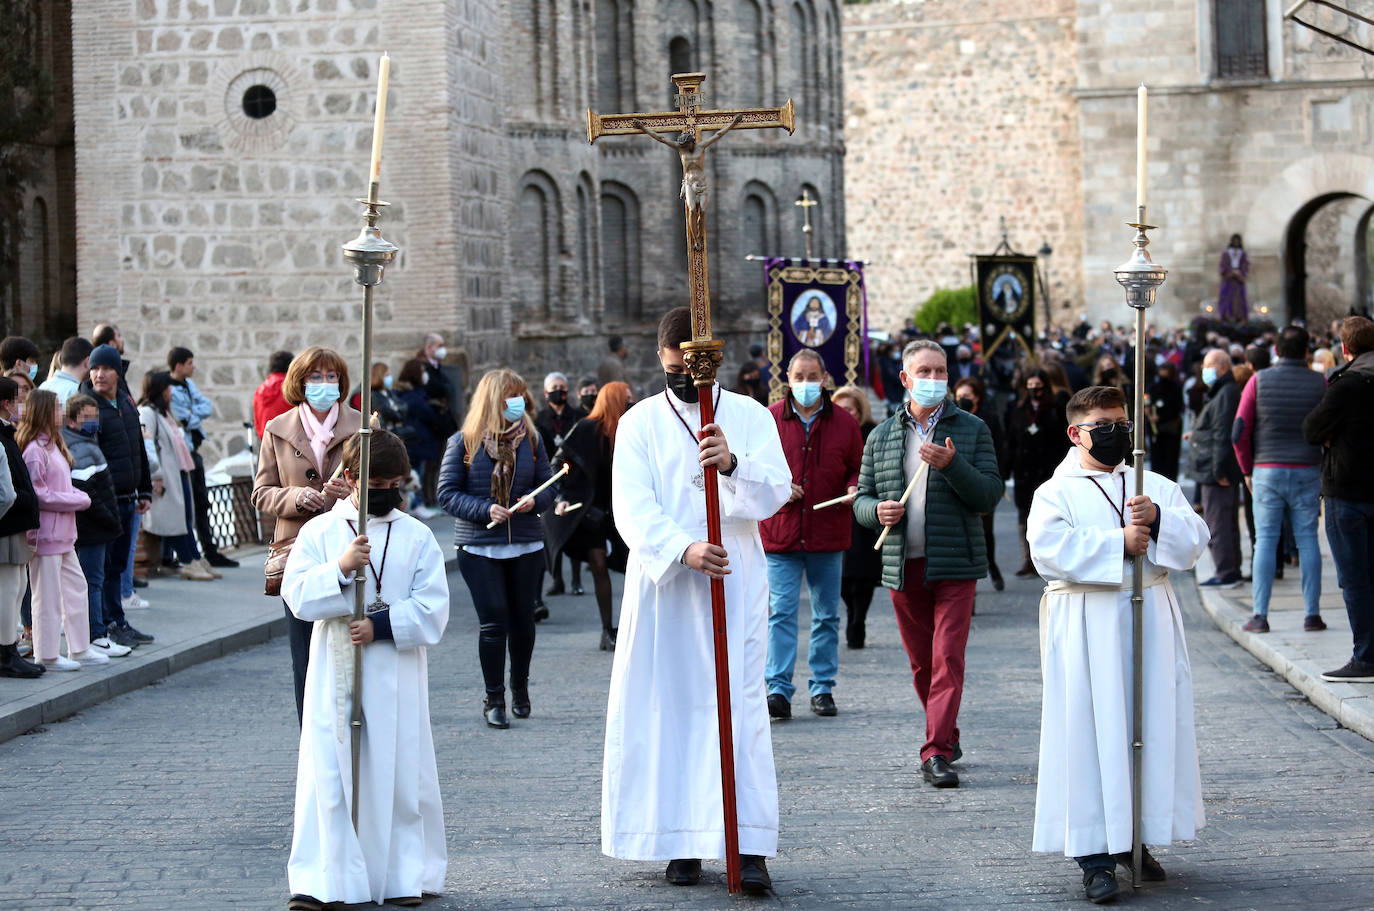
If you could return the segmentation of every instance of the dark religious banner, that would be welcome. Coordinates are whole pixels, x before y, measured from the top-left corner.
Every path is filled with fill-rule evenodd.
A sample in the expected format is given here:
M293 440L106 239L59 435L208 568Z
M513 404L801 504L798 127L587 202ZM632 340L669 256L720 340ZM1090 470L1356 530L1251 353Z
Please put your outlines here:
M810 347L819 353L835 385L862 384L868 372L867 329L867 303L862 262L833 260L818 261L768 256L764 259L769 321L767 357L771 365L769 396L773 402L783 397L785 367L797 350Z
M974 256L975 285L977 289L984 361L990 360L1003 346L1008 346L1012 358L1033 351L1036 330L1034 325L1036 260L1035 256L994 254Z

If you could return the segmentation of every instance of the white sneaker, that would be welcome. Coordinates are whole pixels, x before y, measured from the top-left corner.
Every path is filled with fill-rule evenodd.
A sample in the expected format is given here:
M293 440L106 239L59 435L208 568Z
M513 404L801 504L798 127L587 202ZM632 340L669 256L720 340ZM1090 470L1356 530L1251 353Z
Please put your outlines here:
M93 648L89 648L84 651L69 655L68 657L80 665L97 665L106 664L110 661L110 657L102 651Z
M115 642L107 637L102 637L96 639L91 642L91 649L102 653L110 657L123 657L129 655L132 650L128 647Z
M42 661L43 666L49 670L54 671L76 671L81 669L82 665L76 661L70 659L59 655L54 661Z
M135 592L127 598L123 599L122 603L124 610L138 610L150 608L150 603L143 599Z

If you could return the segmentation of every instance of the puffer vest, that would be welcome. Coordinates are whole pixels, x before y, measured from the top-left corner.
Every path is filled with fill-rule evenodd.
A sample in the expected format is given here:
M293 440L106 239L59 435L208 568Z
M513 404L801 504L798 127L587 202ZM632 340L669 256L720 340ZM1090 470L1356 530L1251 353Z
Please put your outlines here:
M1321 448L1307 443L1302 431L1303 420L1318 405L1326 391L1326 382L1323 376L1307 367L1303 361L1294 359L1279 359L1270 368L1257 372L1252 381L1256 383L1256 414L1253 447L1255 464L1318 465L1322 462Z

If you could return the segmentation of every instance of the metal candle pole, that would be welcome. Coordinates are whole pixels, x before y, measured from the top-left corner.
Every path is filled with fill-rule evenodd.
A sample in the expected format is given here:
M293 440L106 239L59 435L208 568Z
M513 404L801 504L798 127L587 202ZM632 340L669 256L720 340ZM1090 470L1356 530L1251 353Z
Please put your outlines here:
M371 392L369 379L372 358L373 288L383 281L384 268L394 261L399 248L382 238L377 222L380 208L388 204L378 199L378 183L374 180L370 182L368 197L357 201L363 204L365 225L360 234L342 248L345 259L353 266L355 282L364 288L362 337L361 406L362 419L360 432L358 494L358 527L361 534L366 534L368 513L368 482L370 474ZM352 788L351 812L353 827L357 832L360 779L360 756L362 724L362 646L353 646L353 687L350 723ZM357 570L355 577L353 620L363 620L365 615L366 564Z
M1135 431L1133 448L1135 496L1144 494L1144 396L1146 344L1146 311L1153 305L1157 289L1166 279L1167 271L1152 261L1147 250L1149 242L1146 232L1153 227L1147 224L1145 205L1138 205L1137 222L1129 224L1138 231L1134 239L1135 251L1130 259L1114 271L1116 279L1126 291L1128 305L1135 310L1136 322L1133 419ZM1144 556L1136 555L1133 559L1132 597L1133 645L1132 792L1132 880L1135 887L1139 887L1142 856L1143 690L1143 644Z

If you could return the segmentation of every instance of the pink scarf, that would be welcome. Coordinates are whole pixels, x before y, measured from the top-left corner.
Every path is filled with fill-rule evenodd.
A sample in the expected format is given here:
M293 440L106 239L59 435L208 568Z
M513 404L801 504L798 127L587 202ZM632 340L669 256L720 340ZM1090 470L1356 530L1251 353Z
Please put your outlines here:
M304 403L297 407L301 422L307 436L316 461L316 466L323 475L325 467L325 457L330 444L334 438L334 430L338 419L339 407L337 403L332 406L323 422L319 421L310 407Z
M175 452L179 470L185 472L194 471L195 466L181 428L159 413L158 418L172 443Z

